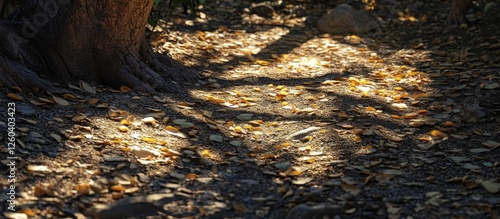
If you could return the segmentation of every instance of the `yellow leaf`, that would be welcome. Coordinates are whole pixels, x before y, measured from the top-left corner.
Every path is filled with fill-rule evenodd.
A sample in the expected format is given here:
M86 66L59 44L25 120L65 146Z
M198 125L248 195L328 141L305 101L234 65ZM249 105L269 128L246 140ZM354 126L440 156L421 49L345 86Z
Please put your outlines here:
M38 214L30 208L24 208L18 211L21 213L24 213L25 214L29 217L34 217Z
M142 140L148 143L156 143L157 141L157 139L153 138L143 137Z
M377 110L373 107L369 106L364 109L367 111L373 112Z
M205 33L201 31L196 31L196 35L198 38L199 39L202 41L205 41L206 39L205 37Z
M429 136L423 136L425 137L420 137L419 140L426 141L432 141L433 139Z
M179 132L179 129L175 127L171 126L169 126L165 127L166 130L172 132Z
M291 143L290 142L287 142L283 143L279 145L275 146L275 148L280 149L288 149L291 145Z
M130 125L130 124L129 120L125 119L124 119L120 121L120 124L125 125Z
M237 126L234 128L234 132L238 133L242 133L243 131L242 127L241 126Z
M184 178L188 179L193 180L199 177L196 175L197 174L191 173L184 176L186 177Z
M430 135L437 137L443 138L448 136L447 134L442 132L438 130L432 130L430 133Z
M261 157L263 159L274 159L275 157L275 155L273 153L269 152L262 154Z
M124 132L128 132L130 129L126 126L122 126L124 125L117 127L119 131Z
M449 127L453 127L456 125L454 123L450 121L446 121L443 125Z
M89 184L85 183L81 183L83 184L78 184L76 187L77 193L80 195L88 195L90 191L90 188Z
M210 152L208 149L203 150L200 154L202 154L200 155L206 157L210 156L211 153Z
M255 63L262 66L268 66L270 63L268 61L262 60L255 60Z
M125 186L124 188L121 184L117 184L117 185L110 186L112 187L110 188L112 191L121 192L125 191Z
M302 172L303 171L297 170L288 169L288 172L287 170L286 175L291 176L299 176Z

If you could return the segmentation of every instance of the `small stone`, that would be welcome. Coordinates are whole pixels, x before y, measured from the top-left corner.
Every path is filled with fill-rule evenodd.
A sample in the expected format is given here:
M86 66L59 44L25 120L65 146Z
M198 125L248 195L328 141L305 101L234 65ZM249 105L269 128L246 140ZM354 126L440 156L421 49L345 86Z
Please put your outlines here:
M125 198L110 204L104 205L100 204L96 205L88 211L95 218L104 219L127 218L139 218L149 216L156 215L160 212L164 212L163 207L166 203L172 202L176 200L183 199L183 197L172 194L152 194L150 195L144 195Z
M346 4L342 4L330 10L319 19L317 23L317 28L321 31L337 35L343 35L354 34L359 35L370 31L379 27L378 23L376 21L373 16L368 13L364 11L359 11Z
M273 16L274 12L274 8L266 3L266 2L258 4L254 4L249 8L250 12L250 13L255 14L261 17L267 18L271 18Z

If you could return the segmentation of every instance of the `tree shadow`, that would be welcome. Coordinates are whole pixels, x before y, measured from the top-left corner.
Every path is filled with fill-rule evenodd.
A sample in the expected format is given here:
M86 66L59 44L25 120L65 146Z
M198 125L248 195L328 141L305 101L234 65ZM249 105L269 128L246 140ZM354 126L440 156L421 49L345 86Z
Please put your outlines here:
M438 191L445 193L449 190L466 191L461 184L452 184L442 188L447 176L465 176L493 178L498 176L498 172L471 172L448 160L446 153L461 154L453 151L468 144L451 138L429 150L422 150L419 146L423 142L418 138L435 128L424 125L417 129L410 126L407 120L393 118L384 114L402 117L412 111L395 109L381 97L363 97L356 93L338 93L328 88L337 84L321 84L328 80L338 80L338 84L349 84L348 78L359 76L368 77L378 69L361 63L354 63L347 66L351 70L344 72L332 71L316 77L300 77L277 79L266 77L252 77L252 81L242 78L233 80L218 78L219 87L215 89L205 86L189 88L186 93L170 94L157 94L166 103L156 102L152 96L141 96L135 93L106 93L101 100L140 118L151 112L148 108L161 109L171 119L160 127L177 124L170 122L176 119L184 119L195 124L196 128L181 128L180 132L198 131L191 139L177 139L154 127L145 126L142 131L119 133L99 128L107 114L107 109L90 108L76 101L68 107L53 106L47 109L36 107L37 113L21 116L30 119L46 121L65 116L57 113L66 113L69 119L81 112L94 121L82 123L67 123L55 127L54 123L31 125L22 122L22 126L33 128L42 126L47 135L60 129L80 130L81 125L91 127L94 133L102 132L97 140L88 141L86 137L79 140L69 140L70 145L84 145L77 148L59 146L50 148L32 143L27 143L34 148L31 158L42 157L58 151L58 156L70 157L78 153L81 164L103 154L118 155L127 159L122 161L93 163L80 169L100 170L108 180L115 180L123 175L136 176L147 171L158 172L149 182L143 182L141 189L143 193L162 193L181 192L194 202L211 211L207 218L236 217L255 217L255 211L267 211L266 218L282 218L293 204L332 202L345 203L347 209L354 207L358 209L356 217L368 213L388 215L381 206L394 201L404 212L412 212L416 206L410 201L400 201L409 195L423 205L427 192ZM258 106L233 108L210 102L196 91L226 99L241 99L230 94L217 91L229 91L247 85L262 86L267 84L282 85L289 87L304 86L304 90L312 96L322 96L329 101L322 103L324 108L334 107L338 110L332 112L298 113L281 108L279 100L272 96L258 100ZM121 150L128 145L120 143L99 143L107 139L114 139L108 133L114 135L115 139L128 140L147 148L159 148L177 144L189 145L178 149L178 155L162 155L170 160L165 163L142 165L131 153ZM287 53L295 49L291 44L300 45L320 35L295 37L307 31L310 27L290 28L289 32L254 55L257 59L268 60L274 52ZM387 59L399 51L420 46L419 42L411 40L411 35L420 33L416 30L406 34L410 39L400 39L397 43L387 42L378 43L383 45L367 44L366 48ZM252 120L262 120L261 126L264 130L261 139L253 137L249 131L247 135L234 135L234 126L243 126L249 122L236 119L243 113L253 113ZM434 56L444 47L434 48L430 47L428 60L423 62L403 59L393 60L395 65L404 65L422 72L437 71L429 68L428 62L440 60L441 56ZM298 176L288 176L275 165L285 162L303 166L322 174L318 176L306 170ZM89 207L99 194L68 197L71 208L81 210ZM305 141L284 138L295 132L311 126L320 126L328 132L313 132L311 140ZM349 192L341 188L346 177L355 180L357 186L367 190L365 194L348 197ZM422 85L437 90L442 89L442 81L451 79L438 76ZM145 142L131 136L134 132L141 137L155 137L171 142L166 145ZM289 150L275 147L289 141L293 147L313 146L311 150ZM421 92L410 83L400 83L403 92ZM234 56L225 65L237 66L248 59ZM312 181L306 185L296 185L293 181L303 177L312 177ZM424 98L417 107L425 111L433 103ZM195 172L197 179L178 178L173 172L185 175ZM211 134L223 136L223 141L219 143L208 138ZM313 163L303 164L299 157L312 157ZM87 100L93 96L83 92L73 91ZM375 133L357 134L355 129L371 130ZM51 204L42 202L24 207L35 206L41 208ZM414 217L425 217L432 213L415 212ZM212 111L212 117L203 116L201 110ZM239 147L228 143L233 140L238 140L242 143ZM180 102L195 103L191 107L175 104ZM286 96L292 102L304 96ZM236 204L256 207L251 209L241 209ZM390 141L391 137L405 137L402 141ZM214 71L226 69L220 65L211 67ZM370 105L383 113L366 110ZM436 101L445 101L446 97L435 96ZM403 173L389 174L388 170L396 170ZM380 46L388 48L387 52L380 52ZM389 134L379 133L388 129L393 131ZM97 181L100 176L95 175L89 178ZM491 157L498 159L500 155L491 153ZM352 46L347 42L339 40L338 43ZM482 195L488 197L493 195L478 191ZM216 130L209 121L216 121ZM499 69L491 65L482 68ZM457 72L465 69L451 67ZM129 196L123 192L114 192L124 196ZM30 188L24 187L22 191L29 192ZM339 112L345 112L346 116L339 116ZM86 130L76 134L89 134ZM309 152L322 152L317 156ZM267 153L272 153L272 157L266 158ZM229 125L227 121L234 121L234 125ZM70 182L61 180L60 185ZM168 187L168 182L177 186ZM285 195L291 190L294 195ZM2 98L2 105L8 102ZM412 29L403 25L407 31ZM143 136L139 132L149 133ZM86 151L83 155L77 151ZM475 143L480 143L481 136ZM458 77L457 86L461 83ZM443 203L445 207L451 204Z

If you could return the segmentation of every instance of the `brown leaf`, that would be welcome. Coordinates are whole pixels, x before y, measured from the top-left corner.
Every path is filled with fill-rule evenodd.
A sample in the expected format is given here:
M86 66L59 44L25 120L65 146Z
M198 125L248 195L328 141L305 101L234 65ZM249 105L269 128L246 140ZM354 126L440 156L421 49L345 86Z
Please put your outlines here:
M352 185L342 182L341 184L341 188L345 191L350 193L354 196L357 196L361 191L359 187L353 184L354 185Z
M76 186L77 193L80 195L88 195L90 192L90 187L88 183L81 183Z
M62 98L52 95L52 99L57 103L60 105L65 106L69 105L69 102Z
M246 209L245 205L239 203L233 202L232 205L233 209L237 211L238 212L245 212L247 211L247 207Z
M13 93L10 93L6 95L9 99L14 100L20 101L23 100L23 97Z
M120 89L120 91L124 93L128 93L132 91L132 89L126 86L121 86Z

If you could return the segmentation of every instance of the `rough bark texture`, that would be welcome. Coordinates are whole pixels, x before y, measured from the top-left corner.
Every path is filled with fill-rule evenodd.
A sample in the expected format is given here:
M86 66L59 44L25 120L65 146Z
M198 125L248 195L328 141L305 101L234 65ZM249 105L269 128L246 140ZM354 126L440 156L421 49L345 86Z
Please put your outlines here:
M473 0L451 0L450 5L450 12L447 21L448 23L458 25L462 24L466 22L466 17L465 17L467 9L471 7L473 4Z
M157 90L176 91L178 86L176 82L192 82L199 79L199 73L191 69L186 68L168 56L153 53L149 45L144 39L146 22L150 11L153 5L153 1L139 0L107 1L95 0L31 0L8 18L0 23L0 54L1 80L9 85L32 86L50 88L50 83L41 77L48 77L52 79L96 81L117 88L124 85L140 90L149 91Z

